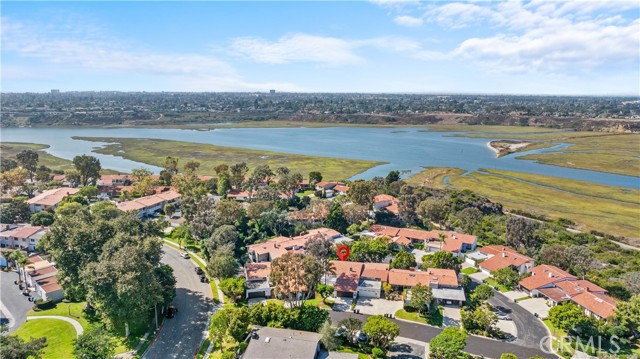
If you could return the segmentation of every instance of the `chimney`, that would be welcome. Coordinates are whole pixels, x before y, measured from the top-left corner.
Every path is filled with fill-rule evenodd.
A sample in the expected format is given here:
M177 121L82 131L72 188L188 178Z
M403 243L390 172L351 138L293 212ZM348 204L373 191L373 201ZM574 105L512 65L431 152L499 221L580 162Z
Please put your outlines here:
M553 276L552 272L549 272L548 276L549 278L553 278Z
M506 257L506 251L504 247L502 249L502 256L503 258Z

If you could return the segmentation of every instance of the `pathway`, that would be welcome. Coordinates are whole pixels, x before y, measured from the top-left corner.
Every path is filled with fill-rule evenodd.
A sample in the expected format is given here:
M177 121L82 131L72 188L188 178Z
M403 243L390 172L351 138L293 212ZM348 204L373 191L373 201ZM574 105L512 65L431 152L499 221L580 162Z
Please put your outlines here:
M65 321L73 325L76 331L78 336L79 336L83 334L84 330L80 323L74 319L68 317L60 316L29 316L28 315L27 320L48 319L56 319Z

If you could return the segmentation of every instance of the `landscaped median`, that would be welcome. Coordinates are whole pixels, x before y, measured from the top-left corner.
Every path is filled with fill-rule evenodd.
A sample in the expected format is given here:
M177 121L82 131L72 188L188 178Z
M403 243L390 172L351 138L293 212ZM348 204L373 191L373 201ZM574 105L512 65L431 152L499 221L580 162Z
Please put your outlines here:
M73 341L77 336L76 330L71 323L58 319L40 319L36 320L28 320L16 330L14 334L27 341L31 338L47 337L47 345L44 349L42 358L69 358L73 357Z
M427 317L418 314L418 312L404 309L400 309L395 313L395 317L399 319L411 321L416 322L422 324L434 326L441 327L443 323L443 312L444 312L442 307L437 307L437 310L432 310Z

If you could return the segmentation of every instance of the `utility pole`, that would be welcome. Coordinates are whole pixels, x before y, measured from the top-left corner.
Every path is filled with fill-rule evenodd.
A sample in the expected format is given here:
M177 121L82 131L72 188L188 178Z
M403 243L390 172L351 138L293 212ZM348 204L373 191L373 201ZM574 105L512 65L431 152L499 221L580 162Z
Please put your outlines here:
M157 305L156 303L154 307L155 311L155 319L156 331L158 328L158 322L157 309Z

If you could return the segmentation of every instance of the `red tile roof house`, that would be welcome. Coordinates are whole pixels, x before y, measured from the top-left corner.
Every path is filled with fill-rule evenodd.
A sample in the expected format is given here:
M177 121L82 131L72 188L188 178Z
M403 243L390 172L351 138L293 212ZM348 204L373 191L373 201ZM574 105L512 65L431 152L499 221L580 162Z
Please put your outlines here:
M580 280L566 272L556 267L547 265L540 265L531 270L532 276L524 279L520 281L520 286L528 290L532 296L540 296L545 298L550 306L554 306L567 301L573 302L581 307L587 316L592 316L598 319L606 319L613 316L617 301L608 295L606 290L591 282L584 280Z
M98 186L107 186L111 187L118 186L127 186L131 184L131 180L128 175L102 175L100 179L96 182Z
M330 198L337 194L341 194L346 195L347 191L350 188L343 183L339 182L318 182L315 186L315 191L325 191L326 198Z
M21 226L7 225L3 225L4 227L2 231L0 231L0 247L5 248L17 248L31 252L35 251L37 245L42 237L47 233L48 229L42 226L35 226L25 225Z
M244 268L246 281L245 285L246 291L246 299L253 298L266 297L268 298L272 296L273 285L271 287L270 281L271 263L267 262L263 262L259 263L247 263Z
M331 261L331 271L325 275L325 279L326 283L334 287L334 296L357 298L355 297L380 298L382 291L382 283L386 283L388 279L389 265L385 263L369 263L345 261Z
M315 236L321 236L329 240L336 242L350 241L352 239L342 236L339 232L332 229L323 227L309 230L307 232L295 237L276 237L261 243L258 243L247 246L247 251L252 262L269 262L281 256L290 251L294 251L303 252L306 242Z
M510 267L515 270L520 274L524 274L529 273L532 268L535 267L535 260L519 253L513 248L497 245L492 245L479 248L479 252L489 257L477 265L481 271L489 275L493 272L501 268Z
M395 214L393 215L398 215L399 211L398 207L399 201L398 199L390 195L382 194L384 195L378 195L374 197L373 208L374 212L386 211Z
M402 244L406 246L410 246L409 241L412 245L417 242L421 242L425 244L425 250L440 251L440 243L439 234L442 233L446 236L443 244L442 242L442 250L450 252L459 257L461 257L465 252L475 250L477 246L477 236L450 231L428 231L416 229L390 227L392 226L372 225L369 231L378 235L389 237L395 243Z
M152 214L163 209L164 205L169 204L178 204L181 196L178 192L171 190L148 196L142 197L129 201L121 202L116 204L118 209L124 212L135 212L137 216L141 217Z
M45 210L55 210L58 205L63 199L63 198L69 196L74 195L80 190L76 188L62 187L61 188L53 189L45 191L34 197L26 201L29 205L31 213L34 213Z
M61 301L64 297L64 292L62 288L57 282L56 276L58 272L53 263L43 259L38 256L33 256L28 258L27 262L24 267L20 269L21 275L26 278L27 285L32 288L33 291L44 300L51 300L55 302Z
M389 284L398 289L408 289L406 300L410 300L410 289L419 283L432 288L433 296L437 303L445 305L462 305L466 300L463 288L460 285L457 274L454 270L446 269L429 268L423 271L396 269L389 270Z

